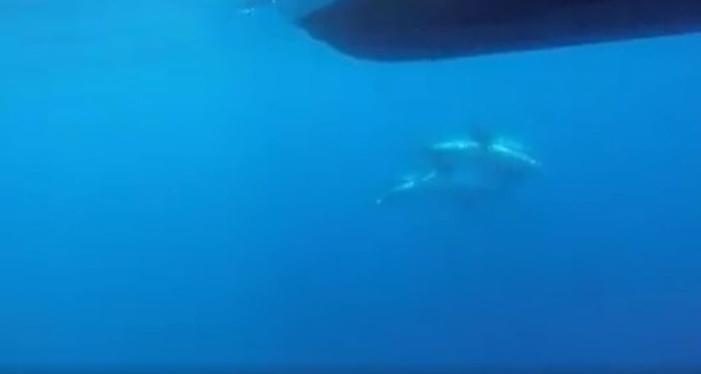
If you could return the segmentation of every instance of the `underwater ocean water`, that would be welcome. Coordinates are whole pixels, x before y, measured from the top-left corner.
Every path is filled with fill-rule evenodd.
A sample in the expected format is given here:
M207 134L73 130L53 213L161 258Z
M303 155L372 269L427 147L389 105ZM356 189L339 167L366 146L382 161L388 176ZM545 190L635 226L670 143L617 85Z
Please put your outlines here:
M224 0L14 1L0 3L0 366L14 369L95 367L410 369L513 368L683 368L701 365L701 68L701 34L430 62L380 63L347 57L312 39L273 11L243 16ZM430 142L466 132L475 122L517 140L543 164L543 172L506 199L474 209L448 203L375 205L377 197L415 164L417 150Z

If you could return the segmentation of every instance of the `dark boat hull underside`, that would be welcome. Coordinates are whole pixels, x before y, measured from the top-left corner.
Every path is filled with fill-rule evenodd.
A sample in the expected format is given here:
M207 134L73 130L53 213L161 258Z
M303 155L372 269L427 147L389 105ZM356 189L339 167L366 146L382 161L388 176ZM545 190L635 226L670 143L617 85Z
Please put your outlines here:
M670 35L701 31L701 0L338 0L318 9L297 20L298 24L313 37L326 43L345 54L369 60L402 61L451 58L516 51L533 50L656 36Z

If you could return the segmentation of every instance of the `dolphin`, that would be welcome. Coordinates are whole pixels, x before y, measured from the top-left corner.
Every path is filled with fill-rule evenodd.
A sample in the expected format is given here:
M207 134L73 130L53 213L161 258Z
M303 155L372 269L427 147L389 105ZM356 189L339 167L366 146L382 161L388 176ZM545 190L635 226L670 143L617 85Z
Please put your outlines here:
M485 128L474 126L468 137L461 139L453 139L435 143L429 146L427 156L430 167L443 173L452 174L468 171L486 174L493 178L523 179L542 169L542 165L527 153L521 144L509 138L495 136Z
M422 194L450 196L458 196L463 199L478 200L509 190L523 183L541 172L542 168L541 163L528 154L519 143L507 138L495 136L482 128L474 128L468 137L437 142L428 146L425 153L429 171L407 175L375 202L381 204L401 195L412 195Z

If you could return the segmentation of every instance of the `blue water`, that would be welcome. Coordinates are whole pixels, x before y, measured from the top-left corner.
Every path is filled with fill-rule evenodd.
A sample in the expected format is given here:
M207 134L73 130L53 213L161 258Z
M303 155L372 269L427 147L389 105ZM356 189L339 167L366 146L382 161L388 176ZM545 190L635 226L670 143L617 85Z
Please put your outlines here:
M701 36L694 35L429 63L383 64L351 59L309 38L273 12L242 18L230 3L221 0L11 1L0 4L0 365L14 367L123 367L154 366L291 368L670 367L701 365L701 105ZM464 130L477 121L524 142L545 165L545 174L505 201L472 211L452 207L376 206L373 201L412 164L417 146Z

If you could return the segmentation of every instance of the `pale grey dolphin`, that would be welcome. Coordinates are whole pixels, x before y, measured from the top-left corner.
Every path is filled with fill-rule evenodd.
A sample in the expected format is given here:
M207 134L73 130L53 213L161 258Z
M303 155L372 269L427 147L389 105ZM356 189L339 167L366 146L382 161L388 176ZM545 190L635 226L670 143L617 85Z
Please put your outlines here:
M430 169L425 172L406 176L377 201L378 205L397 195L408 195L420 193L431 194L456 195L470 199L478 199L483 196L496 194L521 184L533 176L539 173L542 167L540 163L525 152L519 144L507 138L493 136L489 133L478 128L472 132L470 136L463 139L455 139L431 144L425 152Z

